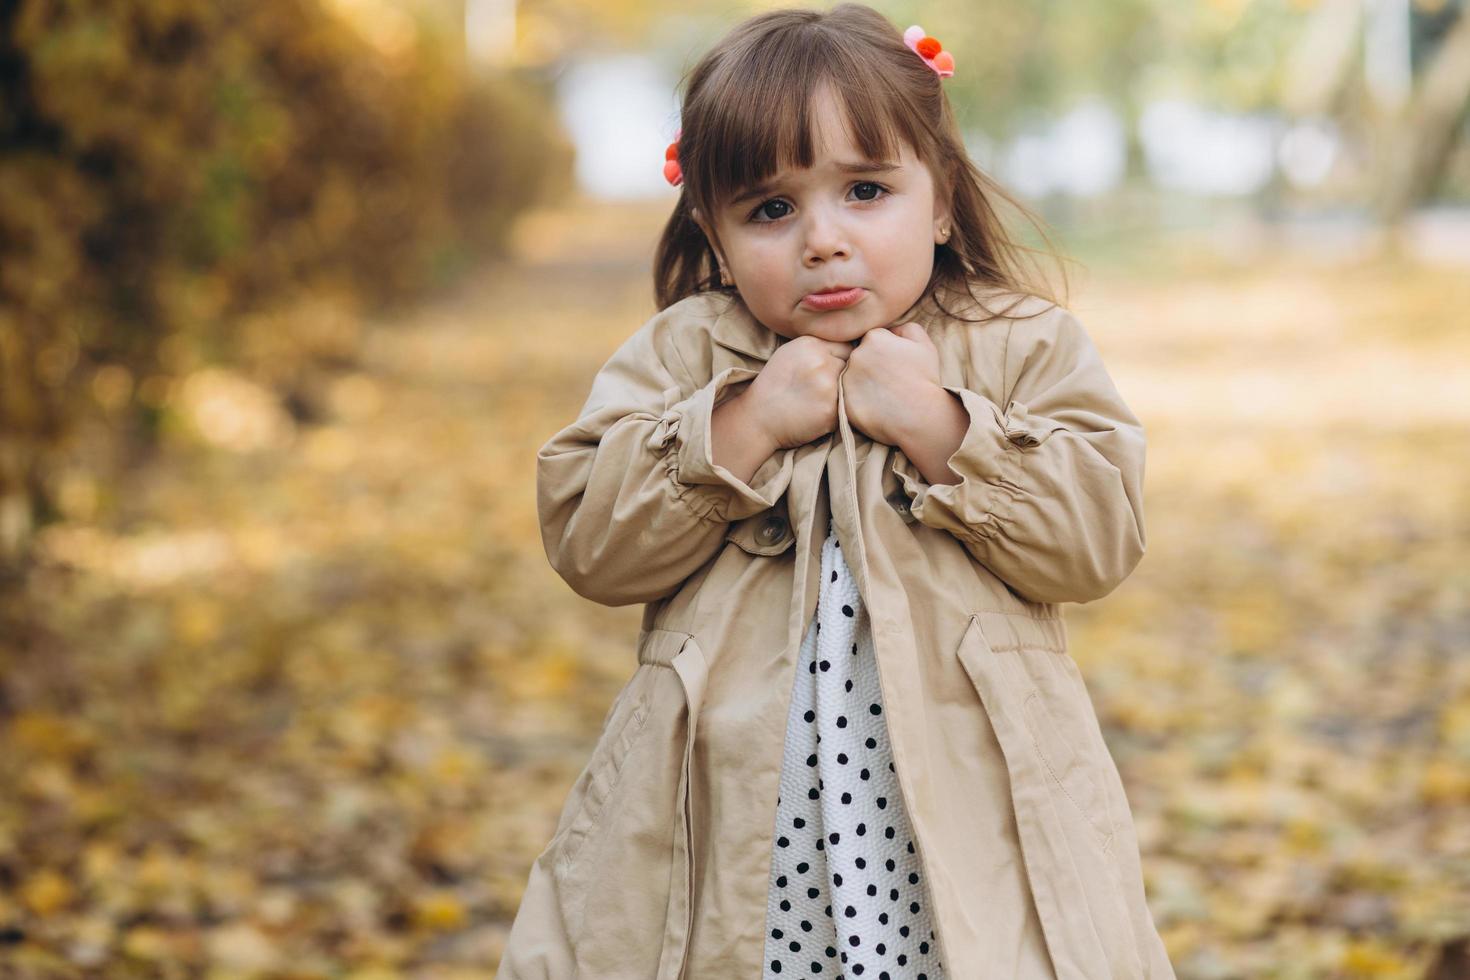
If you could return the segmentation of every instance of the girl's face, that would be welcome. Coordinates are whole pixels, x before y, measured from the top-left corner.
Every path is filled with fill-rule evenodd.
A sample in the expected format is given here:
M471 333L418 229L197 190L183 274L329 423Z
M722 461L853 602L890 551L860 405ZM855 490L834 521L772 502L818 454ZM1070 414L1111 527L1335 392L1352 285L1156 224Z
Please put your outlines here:
M945 240L950 220L931 172L900 139L901 157L896 161L867 161L848 133L840 105L826 86L814 96L814 160L811 169L781 171L767 183L724 204L714 221L723 250L722 261L748 309L758 321L785 338L810 335L833 341L854 341L874 327L890 326L920 298L932 273L935 245ZM823 300L810 296L840 287L853 289L849 294Z

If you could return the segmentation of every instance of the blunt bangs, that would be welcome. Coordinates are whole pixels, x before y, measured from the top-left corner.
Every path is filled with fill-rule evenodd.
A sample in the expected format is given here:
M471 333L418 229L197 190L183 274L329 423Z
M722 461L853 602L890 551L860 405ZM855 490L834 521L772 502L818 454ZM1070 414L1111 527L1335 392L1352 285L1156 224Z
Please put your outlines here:
M701 135L688 162L699 176L695 184L707 192L706 210L717 211L747 189L761 184L785 169L808 169L815 161L815 119L811 94L829 85L855 143L869 162L898 161L900 139L922 158L927 155L913 117L919 108L908 105L901 90L871 59L853 57L832 39L831 31L815 25L811 29L786 32L736 52L711 77L692 125Z

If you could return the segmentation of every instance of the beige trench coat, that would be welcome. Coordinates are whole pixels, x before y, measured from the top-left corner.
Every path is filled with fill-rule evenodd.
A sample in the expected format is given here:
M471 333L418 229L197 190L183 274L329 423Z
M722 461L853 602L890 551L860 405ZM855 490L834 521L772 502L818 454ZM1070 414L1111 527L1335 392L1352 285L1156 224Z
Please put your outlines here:
M923 303L914 313L940 351L943 384L968 410L971 426L949 463L963 482L931 486L899 449L871 441L850 426L839 381L838 432L767 459L746 484L711 459L712 408L753 380L783 338L757 323L736 297L706 292L656 314L615 352L596 377L579 417L538 452L538 504L545 549L554 568L578 594L604 605L645 604L634 673L611 707L589 762L570 790L551 841L535 861L497 975L500 980L758 980L763 970L767 894L784 739L800 644L818 602L821 546L830 514L868 610L896 770L929 894L943 969L948 978L1152 978L1174 977L1146 902L1128 799L1067 642L1058 604L1103 598L1130 573L1146 550L1141 508L1146 438L1076 316L1030 296L1007 317L970 324ZM975 319L973 301L947 291L944 305ZM986 305L1003 310L1010 297L993 293Z

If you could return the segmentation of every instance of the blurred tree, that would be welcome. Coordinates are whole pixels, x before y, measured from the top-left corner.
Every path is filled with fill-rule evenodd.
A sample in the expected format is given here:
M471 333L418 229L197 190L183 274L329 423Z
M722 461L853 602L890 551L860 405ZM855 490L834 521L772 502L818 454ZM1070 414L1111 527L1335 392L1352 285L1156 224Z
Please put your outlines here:
M1416 62L1423 65L1422 76L1407 107L1386 122L1390 151L1384 154L1376 203L1380 217L1387 225L1398 225L1411 208L1430 197L1442 179L1457 141L1461 138L1470 108L1470 6L1461 2L1425 15L1420 21L1435 24L1433 29L1420 32L1420 48Z
M21 0L0 9L0 350L0 565L17 562L33 526L52 517L56 471L76 417L91 410L106 414L123 455L149 441L174 376L200 363L235 360L243 353L234 328L239 314L322 288L382 305L444 281L475 257L501 249L514 216L553 187L570 183L570 149L551 124L544 91L503 75L473 80L440 34L409 30L396 48L376 47L312 0ZM304 359L351 356L304 331L277 344Z
M1290 114L1303 117L1327 114L1335 108L1346 93L1351 73L1357 64L1364 5L1362 0L1321 0L1314 8L1304 28L1295 39L1283 81L1281 100L1282 107Z
M1412 208L1431 196L1443 177L1470 110L1470 6L1462 0L1323 0L1313 11L1308 24L1296 42L1282 93L1282 107L1293 116L1333 115L1346 121L1361 120L1359 137L1374 155L1374 210L1380 222L1396 226ZM1363 86L1355 86L1359 71L1363 74Z
M1116 0L1103 4L1062 3L1056 0L1019 4L997 0L931 0L871 4L900 28L917 22L934 32L957 57L960 71L946 83L962 125L1002 141L1037 116L1051 116L1084 98L1100 97L1119 112L1130 138L1130 174L1142 176L1136 122L1146 102L1161 94L1183 94L1226 109L1251 111L1275 105L1284 57L1308 13L1313 0L1218 0L1182 4L1168 0ZM776 6L805 6L799 3L745 2L693 9L669 0L596 2L589 0L522 0L516 14L518 50L525 59L553 64L587 50L608 47L643 51L681 71L690 67L719 37L742 18Z

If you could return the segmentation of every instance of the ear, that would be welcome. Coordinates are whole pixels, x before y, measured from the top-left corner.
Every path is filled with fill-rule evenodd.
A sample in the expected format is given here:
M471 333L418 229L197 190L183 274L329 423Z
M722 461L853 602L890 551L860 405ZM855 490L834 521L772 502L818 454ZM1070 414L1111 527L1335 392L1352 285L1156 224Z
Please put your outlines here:
M720 264L725 265L726 261L724 256L715 242L715 238L712 234L701 213L697 207L690 207L690 217L700 228L711 248L715 253Z
M936 181L935 186L933 238L936 245L945 244L954 237L954 229L950 203L947 192L941 182Z
M953 238L954 234L953 222L950 210L947 206L940 207L936 201L935 219L933 226L933 239L936 245L945 244Z
M690 217L703 232L707 240L713 243L713 237L710 233L710 230L701 212L698 207L691 207L690 212Z

